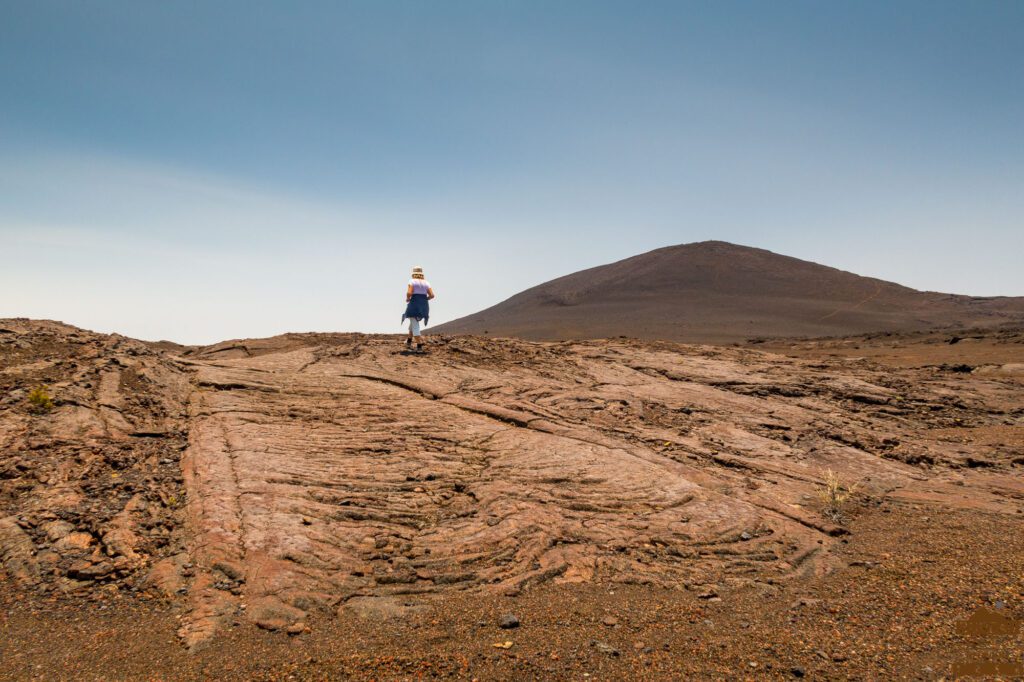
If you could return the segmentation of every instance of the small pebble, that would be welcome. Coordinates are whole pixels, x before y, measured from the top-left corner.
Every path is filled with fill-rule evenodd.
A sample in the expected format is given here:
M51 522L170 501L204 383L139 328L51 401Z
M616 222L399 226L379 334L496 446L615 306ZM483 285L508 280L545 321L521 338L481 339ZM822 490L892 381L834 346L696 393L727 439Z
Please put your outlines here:
M504 614L499 620L499 627L503 629L512 629L520 626L520 620L514 614Z

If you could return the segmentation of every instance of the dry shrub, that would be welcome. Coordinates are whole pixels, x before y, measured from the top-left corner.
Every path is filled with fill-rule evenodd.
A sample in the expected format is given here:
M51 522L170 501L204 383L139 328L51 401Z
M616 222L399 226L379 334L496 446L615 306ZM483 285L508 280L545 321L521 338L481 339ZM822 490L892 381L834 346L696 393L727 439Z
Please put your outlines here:
M51 395L50 395L46 386L40 385L35 388L29 393L27 398L32 410L39 413L51 411L54 407L54 403Z
M823 506L822 514L827 518L835 523L842 523L845 519L844 509L847 502L857 491L859 487L859 482L848 485L844 482L839 474L829 469L823 474L824 485L816 487L816 493Z

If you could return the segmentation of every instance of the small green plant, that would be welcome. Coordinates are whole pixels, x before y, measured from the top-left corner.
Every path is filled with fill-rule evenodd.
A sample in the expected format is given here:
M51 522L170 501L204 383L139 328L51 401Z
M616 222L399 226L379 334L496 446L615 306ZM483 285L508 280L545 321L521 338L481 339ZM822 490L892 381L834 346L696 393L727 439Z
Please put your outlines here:
M839 474L829 469L823 475L824 485L816 487L816 493L823 506L822 514L827 518L835 523L842 523L845 519L844 508L850 497L856 493L859 487L859 483L848 485L843 482Z
M33 389L28 395L28 400L33 411L38 412L47 412L53 409L54 405L52 397L49 393L46 386L40 385Z

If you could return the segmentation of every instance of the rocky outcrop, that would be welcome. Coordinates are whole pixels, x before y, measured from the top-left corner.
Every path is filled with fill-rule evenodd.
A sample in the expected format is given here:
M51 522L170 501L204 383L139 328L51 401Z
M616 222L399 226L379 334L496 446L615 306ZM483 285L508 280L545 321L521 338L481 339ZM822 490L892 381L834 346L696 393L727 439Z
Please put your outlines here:
M745 585L770 592L782 581L831 569L831 550L847 530L822 514L816 492L828 469L861 486L856 504L923 500L1015 514L1024 495L1012 446L995 455L976 445L949 442L944 429L1002 424L1024 413L1017 379L941 371L880 369L863 360L804 361L752 350L626 341L535 343L456 337L437 339L427 355L403 355L393 339L361 335L294 335L194 349L156 351L135 342L64 330L51 337L25 323L14 335L35 349L81 337L92 355L37 352L31 361L76 368L53 385L57 406L52 414L32 415L15 402L0 412L0 434L6 434L0 548L7 573L73 590L108 581L188 603L179 635L188 646L202 645L227 621L248 620L270 630L300 633L314 617L392 617L453 589L516 593L543 582L643 583L715 596L716 585ZM7 359L1 375L18 391L30 386Z
M39 569L38 564L34 556L35 550L32 540L19 525L15 517L0 518L0 564L10 578L24 586L31 585L38 581L39 575Z
M179 461L187 432L183 406L190 390L189 377L168 355L128 338L94 334L56 323L0 320L0 478L0 513L9 514L4 547L30 547L28 563L23 552L8 549L19 575L32 576L42 592L87 594L97 584L115 584L133 591L151 563L171 551L180 538L185 492ZM28 394L40 386L52 397L52 406L41 410L29 403Z

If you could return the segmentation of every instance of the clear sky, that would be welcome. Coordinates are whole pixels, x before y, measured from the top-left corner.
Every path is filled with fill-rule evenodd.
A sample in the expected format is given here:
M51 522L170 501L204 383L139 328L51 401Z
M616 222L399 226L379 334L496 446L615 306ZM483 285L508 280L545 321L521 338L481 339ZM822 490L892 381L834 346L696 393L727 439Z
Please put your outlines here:
M436 323L475 311L548 279L667 245L715 238L751 245L920 288L980 295L1024 295L1024 1L896 2L601 2L597 0L352 2L0 0L0 315L57 319L100 331L194 343L305 330L397 331L409 268L422 264L439 295L431 312Z

